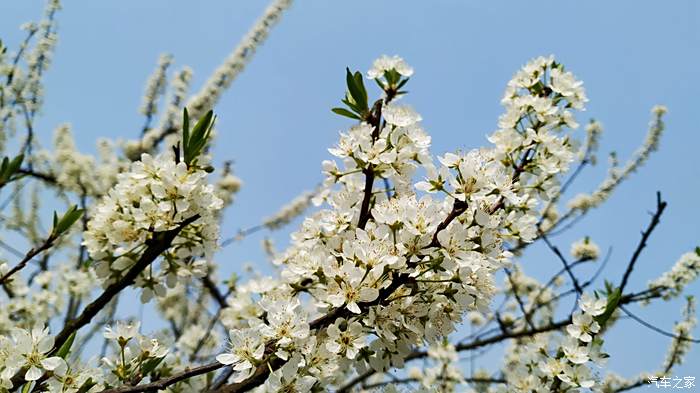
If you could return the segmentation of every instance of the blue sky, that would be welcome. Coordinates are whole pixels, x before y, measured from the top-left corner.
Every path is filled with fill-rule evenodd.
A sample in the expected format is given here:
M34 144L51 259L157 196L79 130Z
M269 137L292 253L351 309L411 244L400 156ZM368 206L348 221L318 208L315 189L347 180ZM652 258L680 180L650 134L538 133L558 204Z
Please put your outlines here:
M590 101L579 121L595 117L605 125L600 164L584 173L574 190L591 191L606 174L605 153L615 150L623 161L639 146L646 132L650 108L657 103L668 105L667 128L659 152L600 209L586 217L576 229L552 240L566 251L572 241L588 235L604 249L613 246L613 256L603 276L618 281L654 206L657 189L670 204L635 271L629 289L638 290L673 264L680 255L700 244L700 210L698 204L700 169L697 159L700 134L697 120L700 60L700 6L693 0L666 1L569 2L547 1L369 1L338 2L307 0L293 5L250 64L217 106L219 138L214 154L217 161L235 159L235 171L246 184L225 217L224 234L255 225L302 191L313 187L320 179L320 161L329 157L326 150L350 122L329 112L344 92L344 67L366 70L374 58L382 54L400 54L416 69L406 100L423 115L425 128L432 135L434 154L483 146L501 111L499 101L506 82L521 65L534 56L553 54L585 83ZM54 63L46 78L46 105L36 129L46 143L57 124L71 122L81 150L93 151L96 137L128 138L137 136L144 119L138 114L143 86L160 53L169 52L175 56L175 69L187 64L195 69L194 86L199 87L213 69L222 61L266 6L266 1L224 1L126 0L93 2L66 1L58 16L60 37ZM627 319L613 329L606 347L613 356L609 367L627 376L638 370L657 369L670 341ZM40 15L43 0L14 0L0 5L0 37L12 47L22 38L17 26ZM245 262L265 264L259 245L263 233L226 248L217 259L223 272L238 271ZM639 315L669 331L678 318L682 303L676 301L642 309L632 307ZM557 260L546 248L536 246L524 257L526 272L539 275L561 268ZM699 377L700 351L696 347L674 375ZM280 247L286 242L288 230L272 235ZM688 293L700 295L698 283L688 288ZM484 361L495 362L499 354L491 354Z

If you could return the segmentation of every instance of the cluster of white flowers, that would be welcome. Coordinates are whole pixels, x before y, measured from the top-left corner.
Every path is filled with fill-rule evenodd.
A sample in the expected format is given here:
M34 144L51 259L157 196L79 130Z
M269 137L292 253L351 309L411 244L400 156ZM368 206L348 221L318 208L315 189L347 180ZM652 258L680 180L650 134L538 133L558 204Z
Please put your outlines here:
M45 372L50 371L58 378L65 374L67 367L66 362L60 357L47 355L54 345L54 339L49 334L49 330L41 325L35 325L32 329L28 330L18 328L13 330L10 336L0 335L0 390L13 388L11 380L15 373L24 372L24 381L37 381Z
M510 298L499 313L498 317L501 323L509 327L516 329L527 328L529 323L541 323L545 324L553 319L557 304L555 300L555 290L563 284L564 280L562 275L555 276L547 285L544 285L534 278L525 274L521 269L516 267L510 274L505 277L502 288L502 292ZM524 318L518 318L518 313L523 311L520 306L519 301L523 303L524 308L527 313L528 317ZM474 318L481 319L474 314Z
M58 264L53 269L40 272L31 278L31 283L20 275L15 275L9 283L3 284L6 291L12 295L7 303L2 303L0 310L0 334L10 334L17 325L17 319L21 320L25 326L33 326L37 324L42 324L63 313L67 304L67 300L70 296L75 300L86 299L97 285L97 279L92 269L75 269L75 264L71 263ZM6 264L0 263L0 272L6 271Z
M99 162L94 156L81 153L77 150L70 126L66 124L58 127L54 135L54 151L50 155L52 157L50 171L56 174L56 182L66 189L81 195L98 196L104 195L116 182L117 174L127 168L128 163L118 158L113 147L108 141L103 139L98 141ZM49 156L49 152L43 153Z
M595 319L606 311L606 299L600 299L584 294L579 302L580 310L573 315L572 322L566 329L567 335L563 337L550 333L539 334L530 339L530 343L518 343L512 346L507 356L506 364L503 370L507 383L490 389L489 392L532 392L545 393L553 391L567 391L580 388L592 388L596 383L590 368L591 363L602 366L606 363L607 355L601 352L602 339L595 338L601 327Z
M173 129L175 124L181 115L181 108L185 101L189 90L190 83L193 73L190 67L185 66L179 71L175 75L172 80L167 98L168 104L161 118L160 126L157 128L161 133L169 129ZM146 140L150 138L155 139L147 132L143 139L144 145L153 147L153 143L148 143Z
M579 261L594 260L598 259L600 253L600 249L595 243L591 241L589 237L586 237L582 239L573 243L571 247L570 253L575 259Z
M280 280L260 280L246 293L239 290L223 321L231 331L231 351L217 357L222 363L234 365L236 381L244 380L272 356L282 360L294 359L297 378L310 377L321 387L330 385L354 369L384 371L401 364L414 346L441 343L468 311L486 311L495 291L493 275L511 256L503 247L504 241L531 241L535 236L537 202L558 187L557 175L566 170L575 153L569 135L560 135L565 125L575 126L571 109L581 107L586 98L579 83L551 58L540 58L527 65L509 85L504 104L508 112L500 120L501 129L491 138L496 147L442 156L438 169L429 153L430 139L420 125L421 116L408 107L390 102L389 94L384 97L382 114L385 121L363 122L341 135L339 144L329 151L343 162L325 161L322 166L327 178L317 199L326 201L329 207L312 214L292 236L292 246L275 259L282 267ZM427 169L428 177L414 187L412 177L419 166ZM313 299L303 313L297 296L305 292ZM390 61L408 69L401 59L395 58ZM416 190L441 194L420 196ZM260 304L253 303L253 295L262 297Z
M156 69L152 74L147 81L141 107L139 108L139 112L144 115L150 120L158 111L158 101L165 92L167 70L173 60L172 54L162 54L159 59Z
M674 325L673 333L677 337L672 344L668 351L665 363L666 369L671 369L673 366L682 364L685 358L690 351L693 337L692 332L697 324L695 298L688 295L686 304L682 311L683 319Z
M55 14L61 7L59 0L49 0L46 5L43 18L38 24L32 23L23 24L22 29L27 33L27 38L15 53L0 54L0 73L3 77L4 83L0 85L0 95L2 103L0 107L0 151L5 149L4 143L6 136L14 133L20 124L26 125L27 119L31 122L43 103L43 90L42 77L45 71L50 65L54 48L56 43L56 27ZM31 38L35 38L35 44L31 45Z
M648 284L650 289L665 289L663 298L667 300L679 296L687 285L695 280L700 274L700 248L695 249L697 250L683 254L673 266L670 270Z
M244 68L267 37L271 28L279 21L284 11L292 4L292 0L275 0L268 8L236 48L207 81L198 94L189 99L186 106L190 111L193 118L198 118L215 105L221 95Z
M393 70L402 76L407 77L411 77L414 71L412 67L407 64L400 56L388 56L384 55L374 61L371 69L367 73L367 78L372 79L376 79L384 77L385 72Z
M292 221L295 218L303 214L310 205L316 193L311 191L305 191L280 209L277 213L263 220L263 225L271 230L278 229Z
M462 391L464 381L464 377L458 363L458 355L454 346L446 341L435 344L429 347L427 352L431 365L423 368L413 367L408 370L408 375L411 379L415 379L419 384L420 388L414 391L422 393L435 392L445 392L445 393Z
M88 229L84 235L84 244L95 263L96 272L106 285L116 281L135 264L147 246L147 242L159 232L175 229L185 220L197 216L196 220L181 231L164 254L160 271L151 268L141 274L135 284L143 289L142 301L148 301L154 292L159 295L165 295L165 286L174 287L179 280L188 280L192 277L202 276L207 273L207 261L216 247L218 236L217 212L224 203L215 195L213 186L206 183L206 171L196 168L188 168L184 162L176 163L172 154L164 154L154 157L143 153L140 161L134 162L129 171L118 175L117 185L92 209Z
M224 168L223 172L214 184L214 190L217 197L223 201L223 206L224 208L232 204L234 199L234 195L239 192L242 185L243 184L241 179L233 174L230 163L227 163Z
M87 229L80 244L75 242L77 226L25 271L0 286L8 301L0 303L0 391L31 389L51 392L92 393L113 388L129 388L161 379L171 392L210 391L213 384L250 381L247 387L258 393L344 391L366 375L389 392L402 389L389 372L416 358L427 358L421 369L409 368L405 382L417 383L419 392L465 391L467 382L479 393L609 391L637 383L609 374L602 383L592 368L605 364L602 335L616 317L606 299L583 294L570 321L555 323L564 271L545 284L527 275L513 259L514 253L564 220L598 206L658 148L666 108L655 106L646 142L627 164L618 169L615 157L609 176L593 193L575 196L562 216L557 212L563 175L575 160L595 164L602 127L596 120L587 124L584 145L570 131L579 127L574 115L588 101L581 82L551 57L539 57L526 64L509 82L501 103L505 109L485 149L449 152L437 158L430 153L431 138L421 126L422 116L401 100L414 69L398 56L381 56L365 75L383 90L378 101L369 103L361 72L350 74L344 104L353 111L338 107L333 111L358 120L329 151L335 158L322 162L323 183L317 190L303 193L255 228L277 229L305 213L312 202L322 208L309 214L282 253L267 239L263 246L276 266L277 277L254 276L241 284L236 275L221 282L210 260L217 244L223 208L231 204L242 183L227 163L215 183L207 184L209 156L183 162L164 146L179 145L183 152L207 152L211 135L188 144L180 135L182 106L189 108L190 118L200 118L239 75L293 0L274 0L248 34L195 95L187 99L192 72L187 66L168 78L172 57L164 55L147 83L140 112L147 118L139 138L121 143L99 142L96 157L78 151L68 125L57 128L53 150L32 151L33 142L24 146L26 174L43 180L32 185L32 199L25 202L19 181L14 184L13 217L3 219L5 228L22 234L35 245L44 238L39 216L41 187L49 185L68 203L77 195L86 207ZM23 121L28 129L42 103L41 79L56 41L54 16L59 0L49 0L43 22L26 26L29 37L17 53L0 53L0 96L0 151L7 136ZM144 303L156 295L155 309L170 325L150 336L141 335L139 323L115 322L116 295L96 314L94 305L112 295L107 289L89 306L82 308L98 284L109 287L153 259L144 252L157 244L166 231L179 231L157 262L138 272L135 282ZM465 320L485 328L469 338L516 336L500 374L476 372L467 377L460 372L458 352L468 346L447 341ZM700 274L700 250L683 255L672 270L650 283L646 296L674 298ZM689 350L691 333L696 323L694 301L690 298L663 369L680 363ZM83 364L80 351L106 324L104 357ZM571 244L571 253L577 261L598 259L601 250L587 238ZM45 325L54 326L59 319L65 326L54 341ZM505 284L497 290L494 276L507 266ZM496 295L503 295L502 307L489 308ZM86 331L83 316L95 322L94 330ZM0 273L9 272L10 265L0 260ZM151 126L163 100L159 122ZM221 341L227 333L229 345L222 350ZM228 292L219 292L218 283L226 284ZM497 321L498 329L483 332ZM113 146L124 148L121 158Z
M134 380L142 378L153 372L168 354L167 346L163 345L158 339L146 337L139 332L140 322L118 322L113 326L107 326L103 335L112 348L113 356L106 356L101 359L103 370L108 371L104 373L104 377L95 381L110 386L116 386L129 383Z
M586 141L584 145L584 149L581 150L579 158L581 160L586 160L592 164L590 165L595 165L597 161L596 153L599 147L599 140L603 131L603 127L601 123L595 120L591 120L585 127L586 135Z
M179 137L178 133L182 108L188 92L190 81L192 77L192 70L186 66L173 77L168 88L167 105L160 118L160 125L151 128L151 119L156 115L157 107L157 97L148 97L149 91L157 89L165 90L165 68L159 67L153 77L159 82L153 81L154 86L147 89L144 105L148 105L149 113L145 113L147 121L140 140L132 140L124 142L123 147L125 156L133 161L138 160L143 153L152 153L156 151L159 144L170 146L177 144ZM155 93L159 96L165 93L159 90ZM155 100L150 104L145 104L151 99Z
M585 212L595 207L599 206L607 200L618 185L626 179L647 161L652 152L656 151L659 146L661 136L665 128L663 117L667 111L666 107L658 105L651 109L652 117L649 126L649 130L643 144L635 153L632 159L629 160L623 168L612 167L608 176L599 186L595 191L590 194L586 194L582 193L577 195L569 201L568 205L570 209L566 216L571 215L575 212Z

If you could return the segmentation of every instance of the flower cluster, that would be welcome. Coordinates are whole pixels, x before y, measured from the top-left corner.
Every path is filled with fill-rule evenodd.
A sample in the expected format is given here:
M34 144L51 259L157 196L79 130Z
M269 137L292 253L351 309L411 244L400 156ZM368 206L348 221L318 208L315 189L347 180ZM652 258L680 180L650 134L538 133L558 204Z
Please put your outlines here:
M673 332L676 338L669 349L665 363L665 369L670 370L673 366L678 365L683 363L684 359L690 351L693 337L692 332L697 324L695 298L688 295L686 304L682 311L682 320L674 324Z
M454 346L446 341L430 346L427 352L429 358L432 363L430 367L420 368L414 367L408 370L409 377L416 380L420 385L418 392L458 392L464 382L464 378L458 364L458 355Z
M315 193L310 191L306 191L296 197L291 201L280 209L277 213L263 220L264 226L272 230L278 229L291 221L295 218L304 213L311 203Z
M581 108L586 99L580 84L553 59L540 58L527 65L510 83L504 101L507 113L500 120L501 129L491 137L494 148L445 154L436 166L429 152L430 138L420 125L421 116L409 107L392 102L398 94L387 78L397 81L396 75L410 74L410 68L400 58L382 58L369 74L380 78L386 94L363 120L341 136L337 146L329 150L339 161L325 161L322 166L327 179L316 200L326 201L328 207L312 214L292 236L292 246L274 260L282 267L279 280L259 280L248 291L239 292L224 320L231 332L232 350L217 357L221 363L234 365L236 381L244 380L273 357L293 361L296 378L311 377L319 387L331 385L352 369L384 371L401 364L414 346L439 343L454 330L467 311L486 311L495 290L492 274L510 260L510 253L503 248L506 241L530 241L536 236L536 205L558 188L558 175L566 170L575 153L571 137L563 133L564 127L576 127L571 110ZM313 299L306 312L300 312L299 294L306 293ZM422 167L428 177L414 186L413 176ZM254 295L262 298L260 305L253 304ZM277 376L275 381L289 381Z
M173 60L172 54L162 54L159 59L157 67L153 74L149 78L146 85L141 107L139 108L139 112L144 115L149 119L157 113L157 105L160 98L165 92L166 78L166 73Z
M673 266L670 271L666 272L660 277L650 282L648 285L650 289L660 289L665 290L663 298L668 299L679 296L687 285L696 279L700 274L700 247L694 251L683 254Z
M570 254L577 260L582 261L591 260L597 260L600 254L600 249L596 244L591 241L589 237L586 237L572 244Z
M224 62L207 81L199 93L190 98L186 105L191 111L193 118L197 118L204 114L208 109L212 108L225 90L245 67L255 53L257 49L266 39L270 30L281 18L283 12L292 4L292 0L275 0L267 9L235 49Z
M407 77L411 77L414 71L412 67L407 64L400 56L388 56L384 55L374 61L371 69L367 73L367 78L372 79L378 79L383 77L385 72L395 71L402 76Z
M30 128L42 104L41 77L50 62L56 35L54 17L59 0L49 0L43 22L26 26L27 38L16 53L6 53L0 42L0 149L21 124L29 130L15 177L0 176L0 188L12 182L12 215L2 219L4 227L27 239L33 248L18 266L0 259L0 273L28 268L0 285L0 390L95 393L107 390L227 391L233 383L255 393L343 391L381 387L394 393L408 382L420 392L476 391L481 393L615 391L637 386L637 378L599 377L593 366L605 364L602 336L617 319L616 306L661 297L674 298L700 274L700 250L683 255L673 269L649 284L650 290L624 294L608 285L605 293L581 294L593 279L579 286L568 265L544 284L526 274L515 257L533 241L600 204L658 148L666 108L655 106L645 144L620 168L613 154L609 175L593 193L576 195L562 214L557 209L564 191L585 164L595 164L602 126L592 119L586 127L582 145L575 136L576 116L587 100L582 83L551 56L533 59L512 77L501 100L504 110L486 148L433 155L421 114L403 102L415 70L398 56L381 56L366 73L347 71L343 106L332 111L357 121L343 132L322 166L323 180L317 189L302 194L260 224L224 242L222 246L260 229L276 230L316 206L291 236L290 246L279 252L268 238L263 248L275 265L275 276L265 277L245 267L246 282L235 275L221 281L211 260L225 207L231 204L242 183L226 162L219 178L208 185L213 113L209 111L244 68L293 0L274 0L246 36L197 93L188 97L192 71L186 67L168 76L173 57L163 55L147 84L140 109L146 120L137 139L114 143L100 140L96 156L79 152L68 125L57 127L52 150L40 150ZM78 224L44 248L40 200L47 187L71 205L77 197L86 210L81 243L77 243ZM118 295L131 284L141 289L142 302L157 294L153 307L168 324L151 336L141 335L139 322L115 322ZM511 341L501 372L460 373L458 352ZM662 371L667 372L685 359L696 322L694 300L689 298ZM598 259L601 250L587 237L570 245L575 263ZM83 363L82 352L104 326L102 358ZM559 320L559 300L575 293L579 310ZM449 338L466 322L482 327L462 342L450 344ZM425 359L423 367L392 373L415 359ZM562 188L563 175L576 160L579 166ZM26 199L21 176L34 177ZM55 340L44 326L63 325ZM367 90L376 84L380 89L371 103ZM562 292L568 274L576 288ZM92 301L88 300L100 283L105 289ZM503 285L495 285L498 271L505 272ZM188 119L202 117L190 132ZM490 307L494 298L503 298L501 306ZM177 116L186 107L182 122Z
M118 322L115 326L107 326L104 333L104 337L114 348L115 356L106 356L102 358L103 368L110 371L105 378L105 383L109 385L125 384L137 378L143 378L155 370L168 353L168 349L155 338L149 338L139 333L139 322L131 323Z
M20 46L16 53L9 53L6 57L4 48L0 44L0 72L5 80L0 90L0 150L4 150L5 136L14 134L20 124L24 125L26 121L32 122L42 106L44 93L43 88L42 77L51 64L53 53L57 40L55 14L61 7L59 0L48 0L46 4L43 19L38 23L26 23L21 27L26 33L27 38ZM31 46L31 40L34 36L35 42Z
M37 380L43 376L45 372L51 372L58 378L65 374L67 367L66 363L61 357L48 355L49 351L53 348L54 338L49 335L49 329L37 324L31 330L15 329L10 336L0 336L0 388L8 389L14 386L11 381L14 374L22 371L24 380L31 382Z
M223 173L221 175L214 184L214 190L217 197L223 201L223 207L226 207L232 204L234 199L234 195L239 192L242 185L241 179L233 174L230 163L227 163L224 167Z
M600 299L584 294L579 303L580 310L573 315L572 323L566 327L567 336L561 338L549 333L534 336L529 343L514 345L508 355L504 372L507 385L501 385L492 392L535 392L568 391L569 389L590 388L595 385L595 380L589 367L591 363L601 366L605 364L607 355L601 351L602 340L596 337L602 327L595 319L606 311L607 299Z
M93 210L83 242L94 261L97 274L106 285L116 281L135 264L156 233L176 229L183 221L197 217L195 221L183 228L164 255L159 272L152 268L140 274L135 285L143 288L142 301L150 299L153 293L164 295L166 282L169 287L174 287L179 280L187 280L194 276L203 276L207 271L206 259L210 257L215 248L218 237L218 225L215 214L222 206L223 202L215 195L213 186L206 183L206 171L195 167L189 169L184 162L175 162L173 155L165 154L154 157L143 153L141 160L133 163L129 171L118 175L118 182Z
M113 146L106 140L98 140L99 161L93 156L81 153L77 150L70 126L66 124L58 127L54 135L54 150L51 165L51 171L57 174L56 181L63 187L81 195L94 196L102 196L113 186L116 181L117 174L126 169L127 164L123 160L119 160L115 154Z
M626 179L647 161L651 154L658 149L661 136L665 128L663 117L667 112L666 107L658 105L651 109L652 116L646 138L642 146L637 150L632 158L621 169L614 165L610 170L608 177L601 183L597 189L590 194L581 193L577 195L569 201L568 205L570 210L569 214L576 212L584 213L593 208L599 206L608 199L616 187ZM598 132L598 130L589 128L589 134Z

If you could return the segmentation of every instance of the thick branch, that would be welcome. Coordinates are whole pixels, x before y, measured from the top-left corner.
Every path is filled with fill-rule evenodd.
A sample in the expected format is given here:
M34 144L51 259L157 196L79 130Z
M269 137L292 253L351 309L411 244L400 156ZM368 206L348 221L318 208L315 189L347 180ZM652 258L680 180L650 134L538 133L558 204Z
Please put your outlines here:
M109 301L117 294L127 287L133 284L138 275L152 263L157 257L168 249L172 242L184 227L200 218L198 214L185 220L177 227L171 230L157 233L147 243L148 247L144 252L136 263L120 280L107 287L101 295L84 309L80 316L68 322L60 333L56 336L53 352L63 344L72 333L89 323L96 314L106 306Z
M221 308L227 307L226 298L219 290L216 285L211 279L208 275L203 277L202 277L201 281L204 286L209 292L214 299Z
M363 199L361 203L359 219L358 220L358 228L364 229L365 226L370 217L370 205L372 194L374 178L375 178L374 165L369 162L367 168L363 170L365 177L365 182ZM381 123L382 109L382 100L378 100L374 105L372 109L372 113L369 117L368 121L374 128L372 134L372 141L374 142L379 136Z
M133 386L129 386L127 385L116 388L103 390L99 393L126 393L151 392L165 389L169 386L196 376L208 373L224 367L224 365L217 362L211 363L196 367L186 369L182 372L176 373L169 377L160 379L151 383Z
M57 181L55 176L51 174L40 172L27 168L20 168L17 172L26 176L33 177L35 178L54 185Z

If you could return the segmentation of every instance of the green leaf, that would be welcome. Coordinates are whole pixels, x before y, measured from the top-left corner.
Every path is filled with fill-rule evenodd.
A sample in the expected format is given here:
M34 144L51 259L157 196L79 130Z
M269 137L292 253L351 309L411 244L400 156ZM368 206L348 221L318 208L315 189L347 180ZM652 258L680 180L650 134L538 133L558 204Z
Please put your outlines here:
M30 392L32 387L34 386L34 382L30 382L25 384L24 384L21 391L23 393L28 393Z
M56 356L58 356L64 359L66 358L66 357L69 353L72 345L75 339L76 333L77 332L73 332L69 337L63 344L56 353Z
M621 298L621 292L620 288L616 288L613 290L608 292L607 304L604 313L594 318L603 328L617 307Z
M396 70L392 69L384 72L384 76L390 86L395 86L398 82L401 76L400 75Z
M9 174L7 174L7 168L9 164L9 159L8 157L4 157L1 164L0 165L0 176L4 179L5 179L9 178Z
M88 378L84 384L80 387L76 393L87 393L92 387L96 385L96 382L93 382L92 378Z
M163 361L165 357L162 357L158 358L153 358L143 363L141 370L142 371L142 375L147 375L149 374Z
M0 186L17 179L19 177L13 177L18 171L22 163L24 156L21 154L16 157L10 161L9 157L4 157L0 165Z
M9 168L12 174L16 173L19 169L23 161L25 155L21 154L16 157L10 162Z
M355 113L361 114L362 113L362 109L357 106L357 105L346 98L340 101L342 102L352 109Z
M184 108L183 111L183 145L186 146L188 145L189 137L189 117L188 113L187 108Z
M348 90L352 98L361 110L367 109L367 104L366 93L367 92L363 93L364 88L361 83L358 85L356 78L350 71L349 68L346 68L346 81Z
M364 86L362 74L359 72L355 72L354 77L355 83L360 92L363 105L361 105L365 108L367 107L368 97L368 95L365 87Z
M335 113L339 115L347 117L358 120L361 120L361 118L352 112L346 109L342 108L332 108L331 110Z
M65 232L81 217L84 212L82 209L78 209L76 205L72 205L69 209L59 220L55 212L54 213L54 226L52 230L52 236L59 236Z
M209 110L204 116L200 118L191 131L188 130L186 144L185 141L185 133L183 136L184 162L189 166L194 162L199 155L206 144L206 142L210 135L214 122L214 118L213 111Z
M382 90L386 90L386 88L383 82L379 79L374 79L374 80Z

